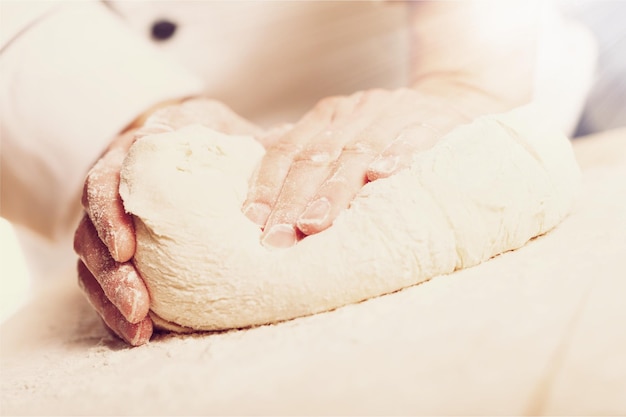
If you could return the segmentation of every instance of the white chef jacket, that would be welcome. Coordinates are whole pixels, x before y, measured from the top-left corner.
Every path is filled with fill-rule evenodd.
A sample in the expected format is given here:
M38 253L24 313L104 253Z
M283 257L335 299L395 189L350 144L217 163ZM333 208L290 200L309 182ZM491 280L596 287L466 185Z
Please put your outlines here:
M387 5L377 2L230 2L183 1L16 1L1 2L0 104L2 148L1 215L14 223L23 224L47 237L58 238L73 230L80 212L79 197L86 172L114 136L145 110L164 100L203 94L223 101L245 117L265 125L280 121L292 121L323 96L352 92L369 87L395 87L406 84L408 49L404 4ZM154 25L163 21L174 31L168 39L155 38Z

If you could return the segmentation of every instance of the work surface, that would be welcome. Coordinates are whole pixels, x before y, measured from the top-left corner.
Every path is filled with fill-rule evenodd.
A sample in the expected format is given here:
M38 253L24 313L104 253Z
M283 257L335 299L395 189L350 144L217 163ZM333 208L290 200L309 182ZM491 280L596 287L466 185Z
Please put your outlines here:
M269 326L229 332L183 336L158 335L148 345L130 349L107 333L76 287L74 277L45 291L1 328L1 413L7 414L488 414L626 414L626 273L623 266L626 258L626 129L575 141L575 150L583 171L582 191L573 212L555 231L534 240L521 249L498 256L482 265L437 278L412 288L326 313Z

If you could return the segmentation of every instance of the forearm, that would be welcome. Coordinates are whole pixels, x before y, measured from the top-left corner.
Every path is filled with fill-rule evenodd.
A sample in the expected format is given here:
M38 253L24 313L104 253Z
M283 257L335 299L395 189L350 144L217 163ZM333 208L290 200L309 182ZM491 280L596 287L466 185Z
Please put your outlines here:
M448 1L444 2L421 2L411 3L411 81L413 86L439 89L457 85L468 86L495 99L505 108L522 104L530 100L532 95L540 17L540 5L533 1Z

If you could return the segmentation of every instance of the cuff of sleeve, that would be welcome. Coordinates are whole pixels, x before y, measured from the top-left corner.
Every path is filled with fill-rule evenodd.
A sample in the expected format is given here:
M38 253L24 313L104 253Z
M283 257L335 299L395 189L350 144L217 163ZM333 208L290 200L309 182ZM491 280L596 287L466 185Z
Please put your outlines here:
M75 3L46 17L23 33L4 50L0 58L3 76L0 81L2 125L2 215L52 237L72 227L79 211L77 204L85 174L113 137L142 113L159 102L201 94L203 86L199 79L159 53L150 43L133 33L100 2Z

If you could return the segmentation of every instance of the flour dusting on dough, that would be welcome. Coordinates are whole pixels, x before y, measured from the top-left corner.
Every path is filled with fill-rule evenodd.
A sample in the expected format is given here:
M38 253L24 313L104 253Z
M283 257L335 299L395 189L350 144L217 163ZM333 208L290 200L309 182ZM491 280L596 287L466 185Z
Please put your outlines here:
M368 183L328 230L308 237L286 250L268 250L260 244L261 229L242 214L241 207L247 192L249 178L263 154L263 148L251 137L225 135L197 125L140 139L133 145L122 170L120 191L127 211L134 215L137 235L135 262L151 293L153 313L164 323L200 330L236 328L280 321L324 311L402 289L431 278L481 263L500 253L521 247L532 238L553 229L569 212L579 181L579 172L568 139L544 121L533 107L523 107L505 114L482 117L449 133L431 149L416 155L410 168L389 177Z

